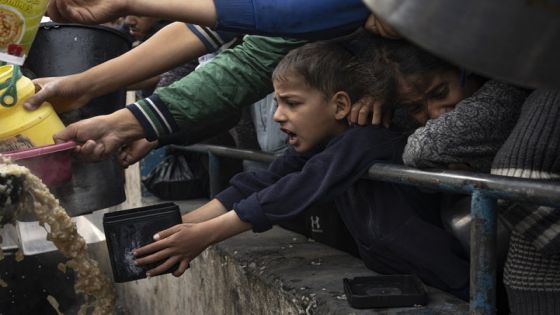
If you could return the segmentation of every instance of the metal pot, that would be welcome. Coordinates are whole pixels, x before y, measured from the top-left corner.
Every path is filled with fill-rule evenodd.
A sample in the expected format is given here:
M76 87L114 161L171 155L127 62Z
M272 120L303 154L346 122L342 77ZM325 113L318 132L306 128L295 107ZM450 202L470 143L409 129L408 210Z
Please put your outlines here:
M371 10L408 39L453 63L487 76L534 88L541 87L560 88L560 82L560 5L558 1L541 0L537 1L515 0L474 0L470 1L454 0L427 0L421 1L399 0L364 0Z
M73 24L50 23L42 23L26 62L24 66L39 77L56 76L62 76L81 72L124 53L131 48L131 42L125 34L111 28L100 26L88 26ZM86 163L76 160L73 166L73 177L69 183L50 189L71 216L75 216L122 203L126 198L124 191L124 173L114 157L113 159L95 163ZM99 115L109 114L124 107L126 100L126 90L119 91L96 98L82 108L60 115L65 124ZM34 218L22 218L31 220Z
M466 254L470 254L470 245L471 241L470 236L470 230L472 221L471 210L471 196L458 195L454 194L446 194L442 203L441 216L444 227L457 238L463 247ZM497 225L497 237L496 235L497 257L498 265L503 266L509 246L509 240L511 232L498 216Z

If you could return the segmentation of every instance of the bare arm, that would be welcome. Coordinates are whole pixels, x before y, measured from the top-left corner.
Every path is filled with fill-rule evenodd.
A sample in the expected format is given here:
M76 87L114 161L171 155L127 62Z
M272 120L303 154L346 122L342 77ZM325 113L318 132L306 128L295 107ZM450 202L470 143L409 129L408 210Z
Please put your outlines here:
M135 83L162 73L176 66L198 57L207 52L206 48L199 38L183 23L177 22L166 26L145 42L128 52L120 56L80 73L63 77L47 78L38 79L33 82L42 88L37 94L26 101L25 107L29 109L36 108L46 101L51 102L59 112L72 110L87 104L91 99L114 91Z
M211 27L215 26L216 20L216 10L213 0L164 0L166 1L143 0L50 0L47 13L53 21L62 22L76 22L84 24L98 24L112 21L120 16L129 15L159 17L175 21L187 21L191 23Z
M241 220L235 211L230 211L209 220L199 223L185 223L177 225L169 229L157 233L154 237L155 242L138 249L133 252L136 257L143 257L136 260L137 265L142 265L154 263L165 260L165 262L147 272L147 276L154 276L163 273L174 265L179 262L179 268L172 273L177 277L183 274L190 262L209 246L248 230L252 227L250 224Z
M212 199L211 201L191 212L187 213L182 216L183 223L198 223L206 221L212 219L221 215L227 212L227 210L220 201L216 199Z

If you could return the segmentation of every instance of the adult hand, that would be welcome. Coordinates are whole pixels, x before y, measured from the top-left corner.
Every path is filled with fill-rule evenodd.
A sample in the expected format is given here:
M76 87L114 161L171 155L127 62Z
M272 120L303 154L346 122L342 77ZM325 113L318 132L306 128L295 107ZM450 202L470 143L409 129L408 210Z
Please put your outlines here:
M368 18L364 26L365 29L375 34L388 38L393 39L397 39L401 38L401 35L384 22L377 17L372 13Z
M47 14L54 22L71 22L85 24L99 24L109 22L127 14L127 4L128 0L50 0L48 5Z
M117 151L122 145L140 139L144 137L144 132L140 124L128 109L122 109L109 115L99 116L77 122L67 126L67 128L53 136L54 140L58 143L72 140L78 143L76 150L85 160L95 161L107 158Z
M371 114L371 121L372 125L382 125L389 128L391 122L392 116L392 112L386 109L381 101L376 100L371 97L363 97L355 103L352 106L348 121L353 124L364 125L368 124L368 119Z
M136 260L136 264L142 266L142 265L153 264L162 261L164 262L146 273L147 276L155 276L163 273L179 262L179 267L172 274L177 277L181 276L189 266L189 263L211 244L210 237L211 230L205 228L205 223L183 223L172 227L158 233L153 237L155 242L147 245L138 249L133 252L136 257L143 257Z
M36 88L36 94L32 96L25 101L24 106L27 110L34 110L45 102L51 103L57 112L67 112L81 107L87 104L94 96L90 88L84 80L80 80L77 75L69 75L70 76L40 78L33 80Z
M118 160L122 167L125 168L137 162L145 156L152 150L158 146L158 140L151 142L145 139L141 139L128 144L124 145L119 153Z

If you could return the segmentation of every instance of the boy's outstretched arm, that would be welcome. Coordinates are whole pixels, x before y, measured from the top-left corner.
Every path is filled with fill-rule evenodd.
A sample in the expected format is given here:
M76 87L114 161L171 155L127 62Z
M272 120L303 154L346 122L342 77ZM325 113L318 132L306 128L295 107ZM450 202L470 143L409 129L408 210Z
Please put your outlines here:
M214 218L226 213L228 209L226 209L222 203L216 199L212 199L212 200L200 207L193 211L187 213L182 216L183 223L200 223Z
M136 260L136 264L143 265L165 261L161 264L145 273L148 277L159 275L179 262L179 266L172 274L177 277L181 276L188 267L190 262L209 246L245 231L250 230L251 226L249 223L242 221L234 211L230 211L211 219L200 223L183 223L158 233L154 235L155 242L138 249L133 252L136 257L143 257Z

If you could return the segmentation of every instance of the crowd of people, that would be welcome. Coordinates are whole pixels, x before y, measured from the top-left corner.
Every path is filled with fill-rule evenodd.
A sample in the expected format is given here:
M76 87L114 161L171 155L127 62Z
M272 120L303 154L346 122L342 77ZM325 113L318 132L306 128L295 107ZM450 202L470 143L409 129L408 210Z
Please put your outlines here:
M30 111L49 100L60 112L78 108L97 96L158 76L176 67L188 68L136 102L109 115L100 116L74 123L53 137L58 141L78 141L78 151L85 159L98 160L118 153L124 167L136 162L152 149L170 143L195 143L232 128L252 105L252 122L266 130L267 138L258 138L261 148L279 156L269 167L250 170L234 176L229 187L205 205L183 216L183 223L154 235L155 242L134 251L139 266L165 261L147 273L153 277L179 264L173 274L180 277L190 264L206 247L244 231L262 232L297 215L315 203L333 200L367 267L379 273L412 273L427 283L467 301L469 293L469 257L453 234L443 227L440 214L442 195L402 185L361 179L373 163L381 161L423 168L458 169L552 182L560 180L560 89L527 89L482 76L441 59L406 40L359 1L256 1L206 0L194 1L104 0L50 0L48 14L55 21L101 24L126 15L131 34L144 42L126 54L78 74L34 80L41 90L24 104ZM512 314L559 314L560 306L560 209L503 201L499 213L512 232L503 278ZM146 22L172 21L147 38L139 17L150 17ZM193 71L199 57L213 52L212 58Z

